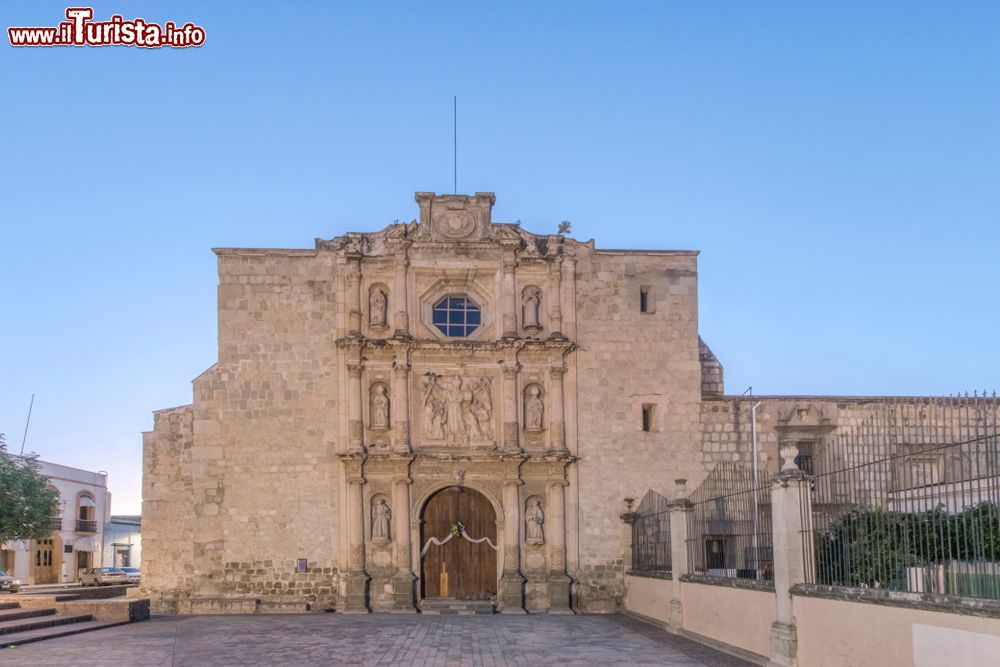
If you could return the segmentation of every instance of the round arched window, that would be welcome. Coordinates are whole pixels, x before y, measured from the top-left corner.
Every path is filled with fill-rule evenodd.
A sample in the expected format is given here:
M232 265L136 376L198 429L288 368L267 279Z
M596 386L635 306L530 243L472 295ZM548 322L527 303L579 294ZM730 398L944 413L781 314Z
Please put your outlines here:
M466 337L475 331L481 324L481 310L473 301L463 296L449 296L440 300L433 308L433 323L441 332L450 337Z

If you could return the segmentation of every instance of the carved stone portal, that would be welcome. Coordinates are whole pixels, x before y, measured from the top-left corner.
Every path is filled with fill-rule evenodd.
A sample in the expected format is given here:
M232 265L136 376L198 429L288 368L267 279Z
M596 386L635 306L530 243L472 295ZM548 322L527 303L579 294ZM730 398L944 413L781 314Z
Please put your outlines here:
M474 379L455 376L439 376L429 372L425 377L421 402L422 434L428 440L445 441L450 445L463 445L493 441L493 405L491 380L485 377Z

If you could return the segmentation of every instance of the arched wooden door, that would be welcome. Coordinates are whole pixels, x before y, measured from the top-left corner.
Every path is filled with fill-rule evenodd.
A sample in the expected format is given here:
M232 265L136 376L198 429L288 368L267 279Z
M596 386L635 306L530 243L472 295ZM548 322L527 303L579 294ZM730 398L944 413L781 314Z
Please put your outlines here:
M459 600L482 599L495 599L497 588L497 552L485 542L476 544L457 536L442 546L431 544L421 562L423 598L451 598ZM421 546L432 536L442 540L449 536L453 523L461 523L470 537L476 539L487 537L496 545L497 528L495 511L487 498L473 490L461 487L449 487L438 492L428 500L423 511ZM447 572L447 591L442 589L442 572Z

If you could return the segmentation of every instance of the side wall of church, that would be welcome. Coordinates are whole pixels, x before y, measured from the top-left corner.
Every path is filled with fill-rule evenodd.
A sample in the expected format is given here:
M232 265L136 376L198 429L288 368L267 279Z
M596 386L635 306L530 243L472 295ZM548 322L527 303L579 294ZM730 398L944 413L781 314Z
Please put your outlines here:
M700 427L701 371L698 355L696 254L599 251L579 257L577 281L577 389L579 422L578 449L579 555L576 590L578 604L586 611L615 611L622 596L623 541L613 537L622 534L621 513L625 511L624 497L641 498L648 487L666 491L675 479L701 467L701 431ZM643 431L643 404L652 407L650 431ZM640 292L645 287L649 312L640 311Z
M162 484L164 493L191 500L147 507L155 518L147 523L160 532L186 517L188 531L172 536L177 545L191 541L190 556L153 540L143 558L155 562L175 557L189 573L183 578L172 572L173 586L153 572L147 586L164 591L171 589L182 598L193 593L201 598L260 598L263 611L289 604L301 609L304 601L316 609L332 608L337 603L339 463L333 458L337 430L336 295L335 270L331 258L308 251L255 251L219 250L219 362L194 382L194 408L187 408L193 438L185 457L188 476L182 483L173 473L180 452L155 428L149 447L164 458L165 475L145 473L150 484ZM224 601L206 607L207 611L227 610ZM297 559L307 560L306 572L297 572Z
M192 542L194 530L192 475L193 421L193 406L188 405L154 412L154 430L143 433L143 543L144 547L142 589L157 605L161 599L173 599L191 589L194 575ZM177 608L154 608L154 612L175 612Z

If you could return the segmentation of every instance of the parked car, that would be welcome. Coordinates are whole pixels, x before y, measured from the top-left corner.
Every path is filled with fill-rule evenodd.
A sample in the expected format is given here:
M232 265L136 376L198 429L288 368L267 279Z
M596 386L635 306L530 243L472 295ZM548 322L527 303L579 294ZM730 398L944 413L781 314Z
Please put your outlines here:
M122 584L126 583L126 574L122 569L113 567L101 567L97 568L91 568L83 570L80 575L80 585L85 586L91 585L95 586L117 584Z
M21 582L17 579L9 575L4 571L0 570L0 591L8 591L12 593L17 592L21 586Z
M126 574L125 583L136 583L136 584L140 582L140 569L131 567L123 567L119 569L122 569Z

